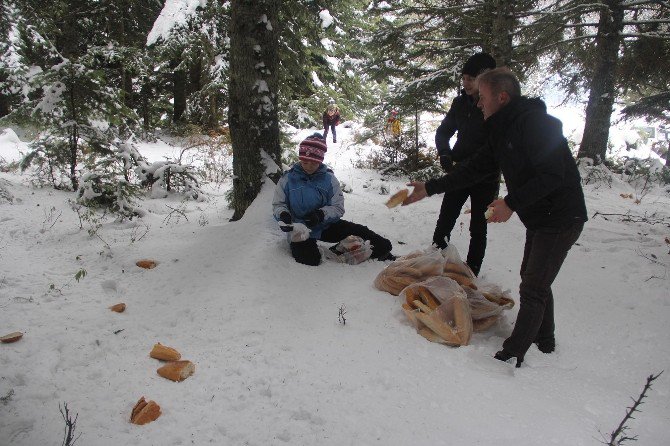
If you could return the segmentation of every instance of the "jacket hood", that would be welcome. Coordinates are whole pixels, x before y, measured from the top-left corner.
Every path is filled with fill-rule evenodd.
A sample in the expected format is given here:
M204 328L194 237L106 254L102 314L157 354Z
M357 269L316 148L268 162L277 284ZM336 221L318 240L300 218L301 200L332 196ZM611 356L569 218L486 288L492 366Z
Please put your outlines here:
M530 98L523 96L512 99L506 106L505 106L489 118L486 122L487 127L507 124L528 113L538 113L547 114L546 104L539 98Z

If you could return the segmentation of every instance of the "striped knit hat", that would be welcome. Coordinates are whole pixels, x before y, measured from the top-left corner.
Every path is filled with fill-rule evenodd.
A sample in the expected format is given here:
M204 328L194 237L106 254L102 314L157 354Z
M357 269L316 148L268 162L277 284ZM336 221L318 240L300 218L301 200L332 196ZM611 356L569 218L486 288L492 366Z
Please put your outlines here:
M322 163L327 149L327 145L325 140L322 135L318 133L314 133L302 141L299 146L299 159L305 161L310 161Z

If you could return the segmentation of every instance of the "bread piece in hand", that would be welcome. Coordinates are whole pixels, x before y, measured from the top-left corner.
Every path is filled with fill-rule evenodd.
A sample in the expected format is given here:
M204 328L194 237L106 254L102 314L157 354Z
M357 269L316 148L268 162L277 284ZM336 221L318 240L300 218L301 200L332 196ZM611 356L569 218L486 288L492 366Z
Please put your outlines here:
M387 208L392 208L397 206L403 203L408 196L409 194L409 190L407 189L402 189L390 197L386 204Z
M134 407L131 414L130 422L139 425L144 425L157 419L161 415L160 406L152 400L147 402L143 395Z
M181 355L178 351L173 348L165 346L159 343L156 343L150 353L150 357L161 360L166 361L175 361L180 359Z
M180 382L184 380L195 372L195 365L191 361L185 360L178 361L173 361L169 362L157 370L157 373L161 376L165 378L176 382Z

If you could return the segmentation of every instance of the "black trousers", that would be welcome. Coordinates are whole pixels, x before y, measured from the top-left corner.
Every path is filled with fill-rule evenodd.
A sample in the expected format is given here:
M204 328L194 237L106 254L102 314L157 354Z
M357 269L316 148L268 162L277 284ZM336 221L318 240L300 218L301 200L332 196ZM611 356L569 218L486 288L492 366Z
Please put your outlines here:
M322 233L320 240L325 242L336 243L351 235L358 236L365 240L369 240L372 247L372 258L379 258L384 259L392 251L392 243L387 239L375 233L365 226L340 219L326 228ZM317 240L312 237L302 242L290 242L291 252L295 260L299 263L312 266L320 265L321 257L317 244Z
M469 196L471 200L470 230L470 242L466 262L475 274L479 274L485 253L487 241L487 222L484 214L488 206L497 196L499 188L498 181L479 183L469 188L454 191L444 195L432 241L439 247L444 249L447 245L452 231L464 205Z
M337 139L336 134L336 125L334 124L326 124L324 129L324 133L323 135L324 139L327 139L327 134L328 136L329 129L331 129L333 137L333 142L336 142Z
M524 255L521 266L520 303L518 316L511 336L504 341L502 349L521 360L534 341L554 339L554 301L551 286L557 276L564 261L570 249L580 236L584 223L578 222L566 228L527 230L524 251Z

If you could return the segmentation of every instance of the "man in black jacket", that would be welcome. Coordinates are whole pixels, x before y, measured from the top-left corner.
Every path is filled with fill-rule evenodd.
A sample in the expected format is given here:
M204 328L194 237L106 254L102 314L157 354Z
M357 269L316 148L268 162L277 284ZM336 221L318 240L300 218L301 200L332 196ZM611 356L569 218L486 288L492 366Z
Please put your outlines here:
M478 76L479 98L478 105L482 110L488 131L488 142L469 160L456 166L450 174L427 182L411 182L414 190L402 205L409 204L436 193L448 193L479 182L500 167L506 182L508 195L503 198L493 200L489 206L491 213L488 222L506 222L515 211L527 229L523 260L521 265L520 304L518 316L511 336L504 341L502 350L496 353L495 358L504 361L515 357L517 367L521 365L525 354L534 341L542 352L551 353L555 349L552 283L556 277L569 250L579 237L587 217L580 175L562 132L562 125L559 120L547 114L545 105L541 100L522 97L518 80L508 69L498 68Z
M454 163L459 163L471 158L486 141L483 114L477 106L478 94L475 78L485 70L495 68L496 64L495 59L487 53L477 53L470 57L462 68L463 91L453 101L449 111L436 131L435 140L441 166L447 173L452 171ZM453 229L465 202L470 197L471 207L469 231L471 236L466 262L475 274L479 274L486 249L487 223L484 215L488 206L498 194L499 186L499 175L494 172L489 177L474 185L444 195L433 237L433 243L440 249L446 248ZM449 140L457 131L457 139L452 149Z

